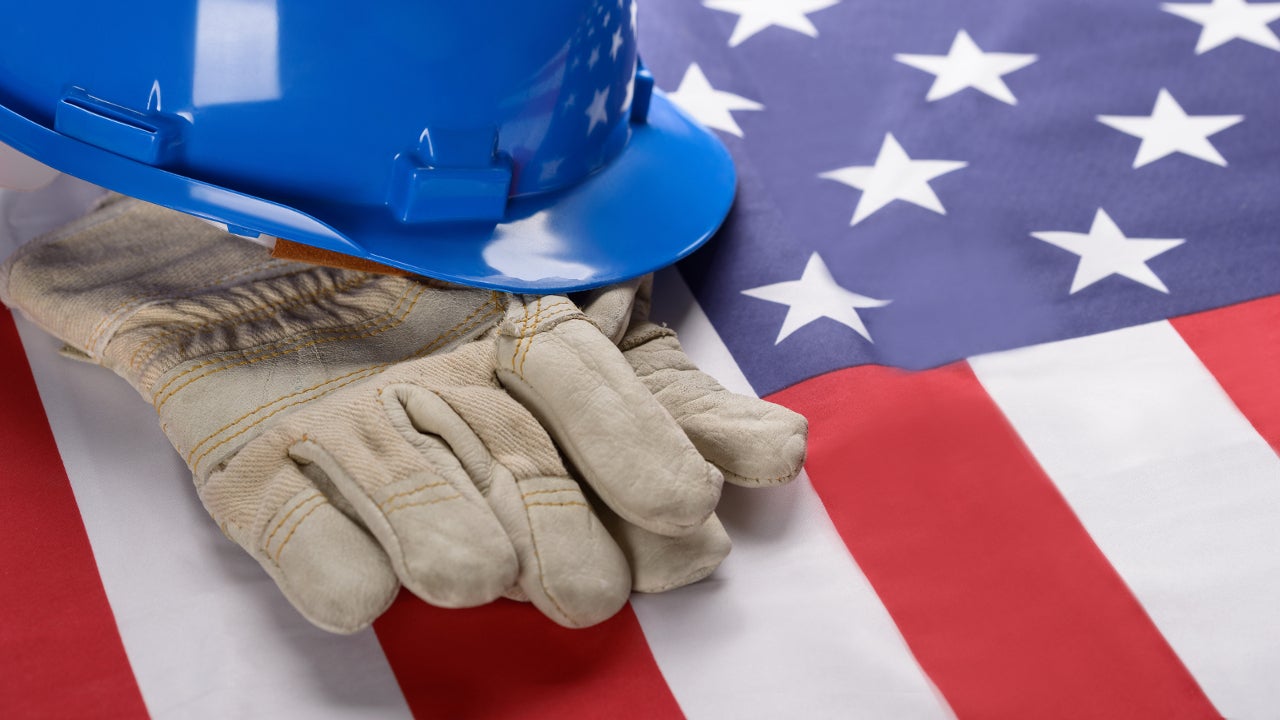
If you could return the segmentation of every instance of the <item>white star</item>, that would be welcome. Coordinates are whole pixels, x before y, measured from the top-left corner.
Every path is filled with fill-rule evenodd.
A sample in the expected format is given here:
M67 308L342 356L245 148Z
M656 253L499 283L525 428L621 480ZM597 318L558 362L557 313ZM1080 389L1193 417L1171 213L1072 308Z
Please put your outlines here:
M606 104L611 88L606 87L604 90L594 92L593 100L591 104L584 112L590 119L588 130L588 135L592 134L591 133L598 124L606 124L608 119L608 114L606 108Z
M926 97L930 102L948 97L967 88L973 88L1007 104L1016 105L1018 101L1001 77L1016 71L1036 62L1037 56L1032 54L984 53L964 30L960 30L954 40L947 56L904 54L896 54L894 59L899 62L935 75L935 80Z
M806 15L837 5L841 0L704 0L703 5L709 9L738 14L739 18L729 41L729 47L735 47L759 32L774 25L796 31L811 37L817 37L818 31Z
M1245 116L1189 116L1166 89L1160 89L1152 116L1098 116L1099 122L1132 136L1143 139L1132 167L1139 168L1175 153L1180 153L1221 166L1226 166L1227 162L1210 142L1209 137L1243 121Z
M1073 294L1111 275L1121 275L1164 293L1170 292L1163 282L1145 263L1151 259L1184 243L1184 239L1151 239L1127 238L1105 211L1099 208L1089 233L1055 232L1032 232L1033 237L1078 255L1080 259L1069 293Z
M850 328L869 341L873 342L868 330L858 313L857 309L878 308L888 305L891 301L874 299L848 291L837 284L819 254L815 252L810 258L800 280L783 282L742 291L744 295L789 306L788 310L775 344L779 344L790 335L801 328L821 318L829 318Z
M903 200L945 215L945 209L929 184L931 180L967 166L965 162L933 160L912 160L893 135L889 132L885 138L874 166L853 166L822 173L820 177L833 180L863 191L850 224L855 225L895 200Z
M597 47L593 47L592 51L588 60L588 65L589 69L593 69L595 65L599 62L600 56L600 50L599 46L595 46Z
M566 158L561 157L543 162L540 174L540 180L545 181L550 180L559 174L560 168Z
M624 43L622 31L620 27L618 27L612 37L612 44L610 52L611 59L616 60L618 52Z
M697 63L693 63L688 68L677 90L669 94L668 98L676 103L704 125L743 138L743 132L731 114L731 111L758 111L764 109L764 105L729 92L714 89Z
M1202 54L1236 39L1248 41L1269 49L1280 51L1280 38L1267 26L1280 18L1280 3L1248 3L1243 0L1212 0L1210 4L1196 3L1165 3L1161 6L1164 11L1203 25L1196 49L1196 54Z
M634 0L633 1L630 7L631 27L633 33L637 30L638 8L638 3Z

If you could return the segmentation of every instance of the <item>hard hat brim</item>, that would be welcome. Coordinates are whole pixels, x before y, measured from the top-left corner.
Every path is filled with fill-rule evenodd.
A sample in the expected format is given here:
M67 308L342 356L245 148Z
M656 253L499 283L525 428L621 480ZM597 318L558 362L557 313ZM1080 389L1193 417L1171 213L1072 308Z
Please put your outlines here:
M137 198L222 223L366 259L445 281L514 292L555 293L588 289L636 277L678 261L709 240L727 215L733 200L736 178L732 160L723 143L658 92L653 93L646 123L635 125L627 149L601 170L568 190L510 200L504 220L496 224L400 224L382 207L345 206L334 202L315 207L293 206L253 196L155 168L62 135L0 106L0 140L60 171Z

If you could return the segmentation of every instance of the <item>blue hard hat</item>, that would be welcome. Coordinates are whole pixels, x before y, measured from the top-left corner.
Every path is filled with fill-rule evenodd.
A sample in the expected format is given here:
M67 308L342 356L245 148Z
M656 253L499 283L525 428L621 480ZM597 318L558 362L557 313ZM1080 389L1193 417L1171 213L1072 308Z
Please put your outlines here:
M389 0L366 4L335 0L137 0L127 3L66 0L14 4L0 28L0 141L58 170L135 197L225 224L236 234L274 236L464 284L527 292L559 292L593 287L644 274L681 258L706 241L727 215L736 184L732 162L721 142L658 93L637 56L635 0Z

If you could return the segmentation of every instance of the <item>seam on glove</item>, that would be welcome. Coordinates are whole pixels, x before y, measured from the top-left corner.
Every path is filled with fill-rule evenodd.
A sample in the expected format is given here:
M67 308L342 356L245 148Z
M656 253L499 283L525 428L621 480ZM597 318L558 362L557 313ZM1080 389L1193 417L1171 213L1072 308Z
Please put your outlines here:
M155 396L163 395L154 402L157 412L177 393L194 382L227 370L254 364L318 345L346 340L357 340L375 337L399 326L405 321L425 292L426 288L418 287L417 292L407 308L396 317L390 317L404 301L408 294L402 295L396 305L379 317L368 319L356 325L320 330L311 334L313 338L305 343L294 337L253 348L232 352L216 359L198 363L171 378L155 391ZM222 366L201 374L166 392L176 382L203 369L219 365L237 357L244 359ZM334 332L348 333L324 337L324 333ZM273 348L279 348L271 352L267 352Z
M391 366L427 355L440 345L462 336L496 314L501 313L501 306L492 295L490 301L478 308L468 317L407 357L397 360L353 371L337 378L332 378L312 386L274 399L242 415L214 431L201 440L186 454L187 464L195 473L198 466L210 453L254 428L284 410L316 399L374 374ZM197 457L192 458L201 446L237 424L272 405L313 391L332 383L338 383L317 396L295 401L282 406L208 448ZM487 306L491 306L490 311L482 316L476 317ZM380 387L377 395L383 393Z
M517 371L521 378L525 378L525 360L529 358L529 352L534 346L534 338L538 332L538 325L542 324L544 319L554 318L557 308L566 305L570 306L576 310L578 309L569 302L562 302L562 304L549 306L547 310L547 315L541 315L534 319L534 327L531 327L525 336L521 336L521 340L525 341L525 350L520 355L520 370Z
M386 365L360 369L339 377L328 380L271 401L260 406L218 429L199 441L185 456L188 465L195 472L199 463L212 452L228 442L245 433L286 409L317 399L348 385L376 374ZM323 386L340 380L347 380L317 395L285 405L264 416L248 426L210 447L193 460L192 456L199 448L219 434L229 429L239 422L275 403L311 392Z
M627 352L654 340L666 337L676 337L675 331L655 324L641 332L625 337L619 345L619 349L624 352Z
M262 544L263 550L266 551L270 546L272 540L279 531L296 512L313 501L318 498L323 498L323 494L318 491L299 502L282 517Z
M493 310L478 319L471 327L461 327L485 308L482 306L453 328L442 333L429 343L410 355L395 361L380 364L356 370L336 378L332 378L307 388L279 397L252 410L211 433L195 445L187 455L189 467L193 462L190 457L202 445L226 430L256 413L276 403L302 395L334 382L346 380L314 398L309 398L286 405L259 419L252 424L208 449L193 461L198 463L213 450L249 430L285 409L316 399L391 366L427 355L443 342L448 342L481 324L489 317L501 310L496 304ZM379 388L377 395L381 396L383 388ZM365 377L351 377L356 375L362 375Z
M532 491L521 495L522 498L527 498L540 495L553 494L568 492L580 491L580 489L576 487L567 487L565 488Z
M384 508L394 500L426 490L450 485L446 480L440 482L425 484L412 489L397 493L390 496L378 503L378 508Z
M527 327L528 320L530 316L530 304L526 302L522 305L524 314L520 322L520 331L517 335L517 341L514 346L511 361L512 368L514 367L523 341L523 328ZM543 299L539 296L537 301L539 308Z
M512 369L523 379L523 369L527 355L532 346L539 327L544 319L556 319L560 308L569 307L573 311L564 313L565 317L574 313L581 314L576 305L567 300L559 301L548 305L545 309L541 308L541 297L538 302L539 308L534 315L532 325L525 324L521 329L516 346L516 351L519 355L518 369L516 363L516 359L513 354Z
M520 322L521 331L518 335L518 340L514 347L511 362L512 367L515 367L517 357L519 353L521 345L523 341L523 330L527 325L529 317L530 306L526 301L523 305L524 314ZM539 296L537 301L539 308L543 299Z
M757 478L745 476L728 469L712 460L708 459L708 461L725 475L730 475L741 480L760 485L775 485L780 484L784 481L792 478L800 471L798 470L771 478Z
M565 321L571 319L581 319L590 323L604 335L604 332L597 321L585 313L580 307L570 300L560 298L542 308L531 318L540 322Z
M537 331L538 326L543 318L541 314L541 299L539 299L539 308L536 313L531 328L527 325L522 329L520 338L521 342L517 345L524 345L524 349L521 353L520 357L518 373L523 377L523 369L529 348L533 345L532 337Z
M568 501L566 502L539 502L525 503L526 507L589 507L586 503L579 501Z
M538 533L534 531L534 525L529 508L531 504L527 503L521 503L526 525L529 531L529 545L533 552L537 568L536 575L544 596L550 601L563 618L571 620L571 616L564 609L546 585L543 564L538 546ZM484 444L483 437L476 430L464 414L458 412L456 408L445 397L437 395L456 415L467 427L470 432ZM515 479L515 475L498 458L492 457L492 464L503 468L514 482L518 490L522 484L530 478L520 479Z
M455 494L450 496L428 500L401 504L385 510L383 516L388 516L392 513L401 510L413 507L427 506L463 498L462 494Z
M326 500L316 504L297 520L278 548L272 559L279 569L279 561L283 551L301 525L312 513L329 504Z
M543 307L542 303L547 298L539 297L535 300L537 309L532 316L529 312L530 305L527 301L523 306L524 314L519 321L512 321L512 325L518 326L515 333L503 332L507 337L520 338L526 337L531 331L529 325L531 321L537 323L544 319L550 319L560 308L567 308L568 312L564 313L564 318L574 314L595 324L596 324L590 317L586 315L571 301L562 298ZM513 352L512 365L516 362L516 352Z
M255 307L246 308L242 313L222 316L216 320L210 320L190 326L176 327L152 336L138 346L129 363L129 369L140 373L140 367L164 350L164 341L176 335L181 335L189 338L210 327L225 327L248 321L255 321L265 319L270 311L277 311L299 306L319 299L333 296L368 283L372 280L374 276L360 275L346 280L331 287L320 288L312 292L277 301L270 301ZM150 350L146 357L141 356L145 350Z
M529 543L534 555L537 566L537 577L544 596L550 600L561 616L567 619L571 618L551 592L546 584L543 565L538 546L538 534L533 530L534 526L529 509L530 504L523 504L525 518L529 529Z

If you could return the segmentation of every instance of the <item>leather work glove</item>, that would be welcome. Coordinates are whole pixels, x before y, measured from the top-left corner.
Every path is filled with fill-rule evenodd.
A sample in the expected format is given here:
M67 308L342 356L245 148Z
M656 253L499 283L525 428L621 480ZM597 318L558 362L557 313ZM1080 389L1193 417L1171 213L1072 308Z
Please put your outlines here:
M723 478L745 485L777 484L793 479L803 462L806 427L803 418L780 407L727 392L688 361L671 331L647 322L647 287L638 282L579 297L512 295L417 279L322 267L270 258L267 251L188 216L117 196L86 218L22 248L0 268L0 298L67 343L69 352L114 370L156 407L164 432L192 470L199 497L224 533L257 559L301 613L321 628L348 633L368 625L392 602L401 584L429 603L445 607L475 606L505 595L528 600L559 624L578 628L606 620L624 604L631 589L659 592L706 577L729 551L728 539L713 513Z

